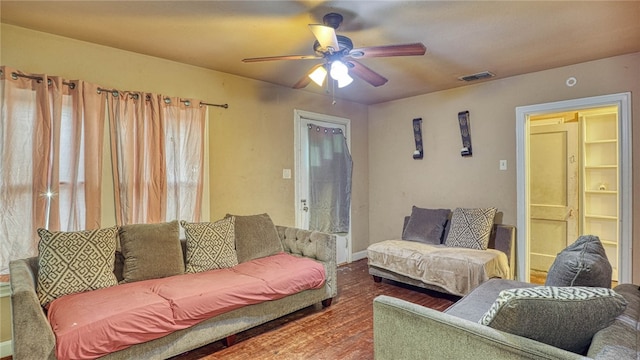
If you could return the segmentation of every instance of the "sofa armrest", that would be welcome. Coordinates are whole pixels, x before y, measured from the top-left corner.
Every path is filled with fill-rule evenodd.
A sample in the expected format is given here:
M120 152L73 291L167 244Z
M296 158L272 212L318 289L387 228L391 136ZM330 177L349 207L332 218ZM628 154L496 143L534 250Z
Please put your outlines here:
M310 231L292 227L276 226L279 235L284 247L285 251L296 255L300 255L325 262L336 264L336 237L333 235L316 231Z
M326 298L334 298L337 294L337 282L336 237L337 236L316 231L310 231L292 227L278 226L277 224L276 228L282 243L285 251L294 255L302 256L317 260L323 263L326 273L326 289L327 291Z
M510 279L515 279L515 268L516 266L515 261L516 257L515 253L516 239L516 226L500 224L495 224L493 230L492 237L490 240L489 247L503 252L506 254L510 269L511 276Z
M39 302L36 291L37 277L34 267L35 258L10 261L11 304L12 308L13 338L13 359L55 359L55 337L45 314Z
M579 355L523 337L506 333L460 318L399 299L381 295L374 299L373 307L374 355L376 360L422 359L465 359L470 358L482 360L507 359L588 359Z

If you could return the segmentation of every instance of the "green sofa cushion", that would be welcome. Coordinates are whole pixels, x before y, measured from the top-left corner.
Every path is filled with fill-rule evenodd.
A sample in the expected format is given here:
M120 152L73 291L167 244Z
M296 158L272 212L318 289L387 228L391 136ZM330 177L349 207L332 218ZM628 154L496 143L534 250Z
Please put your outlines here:
M244 216L226 214L226 217L235 216L235 237L237 258L239 263L276 254L284 251L283 246L273 222L269 215L265 213L261 214Z
M183 274L185 269L181 245L179 238L179 228L178 221L150 224L134 224L121 226L119 230L120 242L124 259L122 283L126 283Z

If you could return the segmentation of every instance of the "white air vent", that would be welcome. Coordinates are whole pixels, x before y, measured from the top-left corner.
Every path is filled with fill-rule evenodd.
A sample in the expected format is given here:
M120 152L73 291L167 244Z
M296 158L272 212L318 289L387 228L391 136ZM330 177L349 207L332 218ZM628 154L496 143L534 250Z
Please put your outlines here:
M482 72L481 72L469 75L458 77L459 80L468 82L478 80L490 78L495 76L496 75L488 71L484 71Z

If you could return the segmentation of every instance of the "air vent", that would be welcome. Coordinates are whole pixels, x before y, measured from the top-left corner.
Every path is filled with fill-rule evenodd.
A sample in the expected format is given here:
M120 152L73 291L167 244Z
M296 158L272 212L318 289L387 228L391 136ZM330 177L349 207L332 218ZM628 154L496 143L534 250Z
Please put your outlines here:
M482 72L481 72L469 75L459 77L458 80L469 82L484 79L490 78L495 76L496 75L488 71L484 71Z

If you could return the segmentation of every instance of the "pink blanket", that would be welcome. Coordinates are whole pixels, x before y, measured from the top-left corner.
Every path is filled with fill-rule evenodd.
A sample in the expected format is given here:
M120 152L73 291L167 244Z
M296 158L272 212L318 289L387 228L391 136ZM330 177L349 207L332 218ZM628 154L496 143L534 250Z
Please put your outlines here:
M325 270L319 262L283 253L243 263L231 268L130 283L83 293L68 295L55 300L50 305L48 317L56 337L56 350L58 359L92 359L126 348L132 345L162 337L174 331L186 328L209 318L244 306L282 298L309 289L321 288L325 281Z

